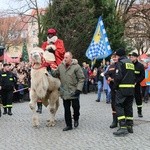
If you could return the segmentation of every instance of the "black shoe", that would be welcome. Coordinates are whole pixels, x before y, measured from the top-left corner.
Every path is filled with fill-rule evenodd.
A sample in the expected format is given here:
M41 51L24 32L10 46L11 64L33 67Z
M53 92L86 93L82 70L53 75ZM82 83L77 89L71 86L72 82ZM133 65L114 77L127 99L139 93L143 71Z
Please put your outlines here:
M38 108L36 112L38 112L40 115L42 112L42 102L37 102L37 104Z
M96 102L100 102L100 100L96 100Z
M117 127L117 123L116 122L112 122L112 125L111 123L110 128L116 128Z
M110 128L116 128L118 125L118 121L116 113L111 114L113 115L113 121L111 125L110 124Z
M7 114L7 112L3 112L3 115Z
M127 129L128 128L121 128L119 129L115 132L112 133L116 136L124 136L129 133Z
M133 127L132 126L128 126L127 129L129 133L133 133Z
M78 127L79 123L78 121L74 121L74 127Z
M4 108L4 110L3 115L7 114L7 108Z
M142 118L144 116L140 113L138 113L138 117Z
M72 129L72 127L68 126L64 128L63 131L73 130Z
M8 112L8 115L12 115L12 112Z
M42 114L42 109L40 109L38 108L36 112L40 114Z
M146 100L143 101L146 103L148 103L148 101Z

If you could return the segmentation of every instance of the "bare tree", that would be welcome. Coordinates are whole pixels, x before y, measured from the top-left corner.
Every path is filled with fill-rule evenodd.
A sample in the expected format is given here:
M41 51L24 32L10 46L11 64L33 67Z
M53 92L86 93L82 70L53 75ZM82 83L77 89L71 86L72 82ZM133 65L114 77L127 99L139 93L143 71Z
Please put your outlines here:
M21 29L19 23L20 22L19 18L18 18L15 16L10 16L4 17L6 16L0 16L0 45L1 45L7 48L11 47L12 45L14 46L20 43L21 41L20 35L21 33Z
M128 15L126 14L128 14L130 9L136 1L137 0L116 0L116 3L115 8L118 16L119 16L125 21L123 22L127 22L128 18Z
M149 4L147 0L141 0L139 4L136 4L131 7L128 14L128 18L129 18L127 22L126 23L126 27L125 34L126 38L128 38L132 43L135 49L136 48L138 52L138 54L142 54L148 52L148 50L150 47L150 13L150 2Z
M19 15L21 19L22 22L32 25L30 24L33 24L33 22L37 24L36 35L37 33L38 39L38 43L36 43L40 45L42 41L41 41L43 33L43 28L41 22L42 17L41 17L45 12L45 8L40 8L39 3L39 1L42 1L40 0L14 0L14 2L18 3L19 7L14 9L10 6L9 5L10 9L7 10L7 12L8 14ZM49 3L50 5L52 1L50 0L43 0L47 5L48 7Z

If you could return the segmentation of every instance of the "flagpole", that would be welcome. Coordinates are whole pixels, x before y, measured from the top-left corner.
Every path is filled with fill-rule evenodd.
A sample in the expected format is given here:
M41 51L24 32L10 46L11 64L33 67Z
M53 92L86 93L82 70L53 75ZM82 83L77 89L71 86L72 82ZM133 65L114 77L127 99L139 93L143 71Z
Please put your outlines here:
M102 62L103 62L103 66L105 66L106 60L105 62L105 57Z

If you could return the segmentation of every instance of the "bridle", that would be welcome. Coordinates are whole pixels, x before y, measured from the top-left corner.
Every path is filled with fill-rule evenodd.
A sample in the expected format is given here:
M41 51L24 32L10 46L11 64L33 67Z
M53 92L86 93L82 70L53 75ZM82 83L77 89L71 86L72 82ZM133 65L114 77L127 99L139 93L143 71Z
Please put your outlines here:
M41 63L39 67L35 67L36 64L40 64L38 63L34 63L30 66L34 69L37 70L42 68L46 68L47 64L46 60L45 59L41 53L40 52L41 59Z

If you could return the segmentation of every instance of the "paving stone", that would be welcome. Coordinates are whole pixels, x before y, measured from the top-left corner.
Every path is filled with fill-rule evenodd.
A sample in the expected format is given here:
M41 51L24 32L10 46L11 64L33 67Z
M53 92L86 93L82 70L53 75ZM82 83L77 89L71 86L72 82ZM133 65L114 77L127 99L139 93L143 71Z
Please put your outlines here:
M150 100L147 104L143 103L143 118L138 118L137 113L137 108L134 102L134 134L129 134L125 137L114 137L112 133L118 129L110 129L109 126L112 122L111 109L111 105L106 103L105 99L105 95L103 95L103 100L99 103L95 102L96 98L96 93L91 93L87 94L81 94L80 104L81 106L80 116L79 127L70 131L64 132L62 130L65 126L62 101L60 98L60 106L56 116L57 123L55 127L45 127L49 116L47 108L43 107L43 112L40 116L40 128L33 128L31 120L32 118L32 112L28 106L28 102L20 103L14 103L12 111L13 111L13 116L3 115L0 119L0 150L149 150L150 148L150 110Z

